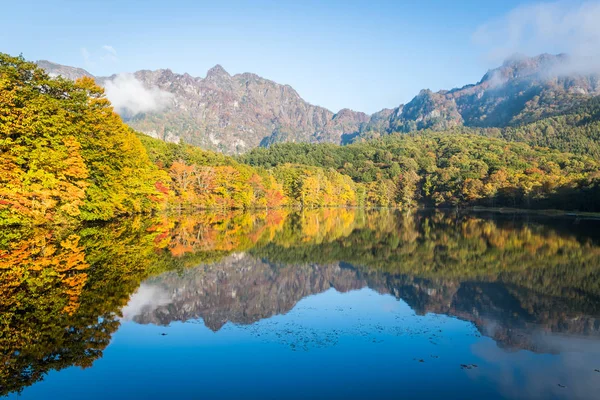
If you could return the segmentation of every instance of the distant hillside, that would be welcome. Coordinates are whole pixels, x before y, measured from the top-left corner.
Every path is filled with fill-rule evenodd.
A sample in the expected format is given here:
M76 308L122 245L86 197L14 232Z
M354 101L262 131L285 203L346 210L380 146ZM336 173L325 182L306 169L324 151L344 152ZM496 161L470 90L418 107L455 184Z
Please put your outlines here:
M534 146L546 147L576 154L589 155L600 159L600 95L587 99L582 99L569 104L573 104L570 108L555 115L540 118L532 122L501 127L469 127L464 125L450 126L443 129L433 127L417 131L424 134L440 131L447 135L466 134L478 135L503 139L513 142L522 142ZM363 132L351 138L350 142L362 142L386 136L388 132L380 130L372 130Z
M94 76L82 68L78 68L60 65L49 61L42 60L37 62L37 65L46 71L52 77L62 76L67 79L74 80L84 77L94 77Z
M423 90L410 102L395 109L385 111L384 123L380 118L374 119L365 127L363 131L390 132L408 132L425 129L442 130L458 126L479 127L499 127L514 126L535 121L542 118L562 113L590 98L600 94L600 74L584 75L569 71L570 62L568 56L543 54L532 58L516 58L508 60L500 67L490 71L476 84L446 91L433 92L429 90Z

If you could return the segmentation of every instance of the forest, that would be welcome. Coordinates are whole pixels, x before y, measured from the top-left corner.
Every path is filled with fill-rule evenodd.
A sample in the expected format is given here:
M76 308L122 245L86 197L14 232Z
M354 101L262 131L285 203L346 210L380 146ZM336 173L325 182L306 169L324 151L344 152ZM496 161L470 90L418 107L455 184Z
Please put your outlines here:
M368 205L413 208L421 205L437 207L459 207L478 206L597 211L600 198L600 177L598 160L590 156L571 154L518 142L508 142L502 139L488 138L477 135L441 132L426 132L413 134L396 134L344 146L321 144L276 144L267 149L255 149L241 157L242 162L265 168L274 168L291 163L331 168L352 178L364 192L364 203Z
M579 105L564 115L547 118L526 125L498 130L460 130L388 135L346 145L286 143L256 149L234 158L181 143L167 143L136 132L129 128L114 111L103 90L90 77L74 81L49 76L34 64L21 58L0 54L0 225L74 224L89 221L107 221L127 215L201 209L211 210L340 207L348 206L413 208L424 207L471 207L475 206L588 211L600 211L600 166L597 155L597 100Z

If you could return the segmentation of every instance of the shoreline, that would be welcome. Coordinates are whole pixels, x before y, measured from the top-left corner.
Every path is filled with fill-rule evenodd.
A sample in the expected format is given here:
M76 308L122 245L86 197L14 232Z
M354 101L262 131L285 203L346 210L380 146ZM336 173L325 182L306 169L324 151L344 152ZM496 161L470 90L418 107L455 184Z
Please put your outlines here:
M587 219L600 220L600 212L591 212L569 211L551 209L537 210L513 208L504 208L480 207L477 206L460 209L461 210L466 210L472 212L490 212L504 214L529 214L540 215L550 217L565 217L581 219L582 218Z
M402 212L429 212L433 211L479 213L490 213L506 215L529 215L542 216L552 218L564 218L580 220L582 219L591 220L600 220L600 212L562 211L564 210L549 209L539 210L502 207L484 207L480 206L468 207L426 207L410 209L403 209L396 207L339 206L308 207L291 206L282 206L284 207L262 208L230 208L226 209L218 208L206 208L184 207L180 209L170 208L164 210L160 212L127 214L116 217L109 220L75 221L71 224L54 224L50 223L40 224L8 224L4 225L0 223L0 227L7 229L17 229L43 227L53 227L64 226L71 227L85 225L105 224L129 218L176 214L182 215L186 215L198 213L207 213L224 214L233 212L236 213L246 213L267 212L284 209L292 211L336 209L353 209L376 210L387 209Z

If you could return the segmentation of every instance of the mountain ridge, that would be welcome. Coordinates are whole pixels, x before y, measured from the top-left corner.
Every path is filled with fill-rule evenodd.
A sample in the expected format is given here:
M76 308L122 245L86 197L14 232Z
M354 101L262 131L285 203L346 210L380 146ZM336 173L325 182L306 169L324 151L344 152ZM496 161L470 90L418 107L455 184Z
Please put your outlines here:
M268 142L270 137L274 143L284 137L286 141L319 142L339 143L343 135L356 132L368 118L367 114L347 109L335 113L325 108L308 103L289 85L282 85L249 72L231 75L218 63L207 71L205 78L176 73L169 69L135 71L132 75L147 88L154 88L174 94L173 103L159 112L139 113L135 115L120 112L126 122L134 128L153 137L172 142L184 141L211 150L217 150L227 153L239 153L260 145L261 141ZM40 60L36 63L54 76L59 74L69 79L74 79L84 76L93 76L100 85L106 86L109 81L115 81L119 75L114 74L108 77L95 77L85 70Z
M209 69L204 78L174 72L170 69L140 70L130 75L147 90L165 93L163 107L136 112L127 112L126 108L115 107L131 127L156 138L173 142L181 141L207 149L231 154L242 153L259 146L269 146L278 142L336 143L343 144L359 139L399 132L409 132L426 129L444 130L459 126L474 127L502 127L515 126L562 113L588 99L600 94L600 74L584 74L569 70L570 58L564 54L542 54L534 57L516 56L505 61L500 67L488 70L479 82L448 90L432 91L424 88L408 103L369 114L344 108L335 113L328 109L305 101L292 86L280 84L249 72L230 75L219 63ZM61 75L69 79L92 75L86 70L41 60L36 63L54 76ZM127 90L114 84L121 75L112 75L108 77L94 77L101 86L111 85L112 91Z

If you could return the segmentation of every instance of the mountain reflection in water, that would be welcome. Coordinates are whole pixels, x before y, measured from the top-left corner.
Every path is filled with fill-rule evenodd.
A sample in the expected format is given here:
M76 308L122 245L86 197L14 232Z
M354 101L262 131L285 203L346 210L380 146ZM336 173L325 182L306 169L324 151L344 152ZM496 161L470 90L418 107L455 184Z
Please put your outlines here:
M260 213L201 214L151 219L134 219L106 225L84 227L76 231L37 229L5 231L0 235L0 269L1 353L0 394L30 393L23 389L70 366L91 367L110 349L111 338L130 325L163 327L166 331L179 322L200 322L218 335L231 327L283 346L279 351L304 351L332 347L350 338L365 337L370 346L380 345L391 337L421 338L425 346L437 346L437 353L409 359L415 364L427 363L464 339L451 342L454 323L447 316L471 323L460 328L476 341L464 348L487 365L453 364L474 386L462 388L464 397L591 398L600 387L600 363L593 365L600 352L600 221L520 215L425 212L406 214L390 210L329 209L298 212L279 210ZM541 358L519 367L519 358L558 356L564 361L555 381L550 383ZM381 301L396 313L393 319L376 320ZM521 382L506 381L506 369L521 369ZM440 388L453 383L440 377ZM275 325L276 318L287 318L285 324ZM494 347L486 343L485 338L493 338ZM36 394L51 398L47 391Z

